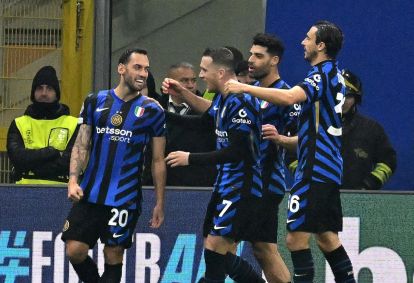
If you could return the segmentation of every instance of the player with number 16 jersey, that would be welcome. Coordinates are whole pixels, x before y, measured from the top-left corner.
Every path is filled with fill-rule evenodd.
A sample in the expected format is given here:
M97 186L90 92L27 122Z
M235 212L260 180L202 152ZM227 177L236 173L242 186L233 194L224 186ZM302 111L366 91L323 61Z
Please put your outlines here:
M332 198L338 200L330 206L333 211L322 217L329 218L326 222L327 227L320 227L307 222L314 218L312 214L319 213L324 214L321 208L316 209L308 206L318 203L314 198L327 194L319 194L324 190L341 184L342 172L342 159L340 151L342 130L341 125L341 114L344 101L344 81L334 60L326 60L312 67L308 75L299 85L306 93L307 101L302 104L302 111L300 115L298 137L298 165L295 175L295 182L290 193L290 208L288 214L288 228L293 231L305 229L314 232L321 232L327 230L342 231L342 211L339 198ZM307 215L310 208L315 211ZM311 186L315 187L310 191ZM321 188L316 189L317 185Z

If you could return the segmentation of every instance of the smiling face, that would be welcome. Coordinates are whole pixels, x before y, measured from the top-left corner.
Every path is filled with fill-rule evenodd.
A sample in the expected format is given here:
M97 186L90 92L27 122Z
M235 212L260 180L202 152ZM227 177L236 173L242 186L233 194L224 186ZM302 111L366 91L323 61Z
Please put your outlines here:
M218 87L218 78L217 69L213 63L212 57L208 56L203 56L200 63L200 69L199 78L205 81L209 92L217 92L219 88Z
M131 92L136 92L140 91L144 88L146 80L148 76L149 65L149 61L147 56L143 54L137 53L131 53L129 60L126 64L119 64L118 69L119 74L120 74L124 84L128 87Z

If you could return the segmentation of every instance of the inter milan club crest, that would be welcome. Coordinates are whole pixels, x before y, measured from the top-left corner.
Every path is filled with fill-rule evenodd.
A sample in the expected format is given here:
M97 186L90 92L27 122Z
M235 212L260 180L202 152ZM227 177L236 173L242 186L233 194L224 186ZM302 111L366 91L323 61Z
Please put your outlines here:
M119 126L122 122L123 120L121 115L117 113L115 114L111 117L111 124L115 126Z
M134 109L134 113L136 117L140 117L144 114L145 110L143 107L136 106L135 111Z
M268 108L266 107L270 104L266 101L262 100L260 104L261 108L262 109Z

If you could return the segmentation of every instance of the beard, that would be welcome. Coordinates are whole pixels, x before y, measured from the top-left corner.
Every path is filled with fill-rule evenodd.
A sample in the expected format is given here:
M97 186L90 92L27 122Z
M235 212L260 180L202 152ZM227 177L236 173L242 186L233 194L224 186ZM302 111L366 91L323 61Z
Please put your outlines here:
M124 78L125 83L128 88L132 94L133 92L137 92L141 91L144 87L145 85L145 80L143 77L142 79L144 82L144 84L142 84L138 86L135 85L135 80L131 77L133 76L126 75Z
M309 62L312 62L317 56L317 51L313 50L315 51L308 52L307 55L306 57L305 55L305 60Z
M266 77L267 75L268 77L269 71L265 70L261 69L263 70L255 70L255 72L250 74L249 72L249 77L250 77L256 80L260 80Z
M254 71L253 72L249 72L249 77L250 77L256 80L260 80L264 78L269 75L271 66L270 65L270 64L271 63L263 65L261 68L254 69ZM254 67L253 65L249 65L249 66Z

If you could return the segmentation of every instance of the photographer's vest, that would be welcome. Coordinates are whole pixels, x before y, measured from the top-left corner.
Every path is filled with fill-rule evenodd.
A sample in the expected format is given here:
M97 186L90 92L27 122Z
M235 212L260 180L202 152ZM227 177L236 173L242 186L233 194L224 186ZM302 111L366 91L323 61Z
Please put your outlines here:
M78 119L74 117L65 115L53 120L37 120L29 116L25 115L15 119L15 123L21 134L26 149L39 149L51 146L60 151L64 151L66 149L67 145L76 129ZM15 183L20 184L66 184L65 180L69 177L67 176L56 176L56 180L62 180L62 182L52 180L38 179L33 172L29 171L28 173L23 173L23 178Z

